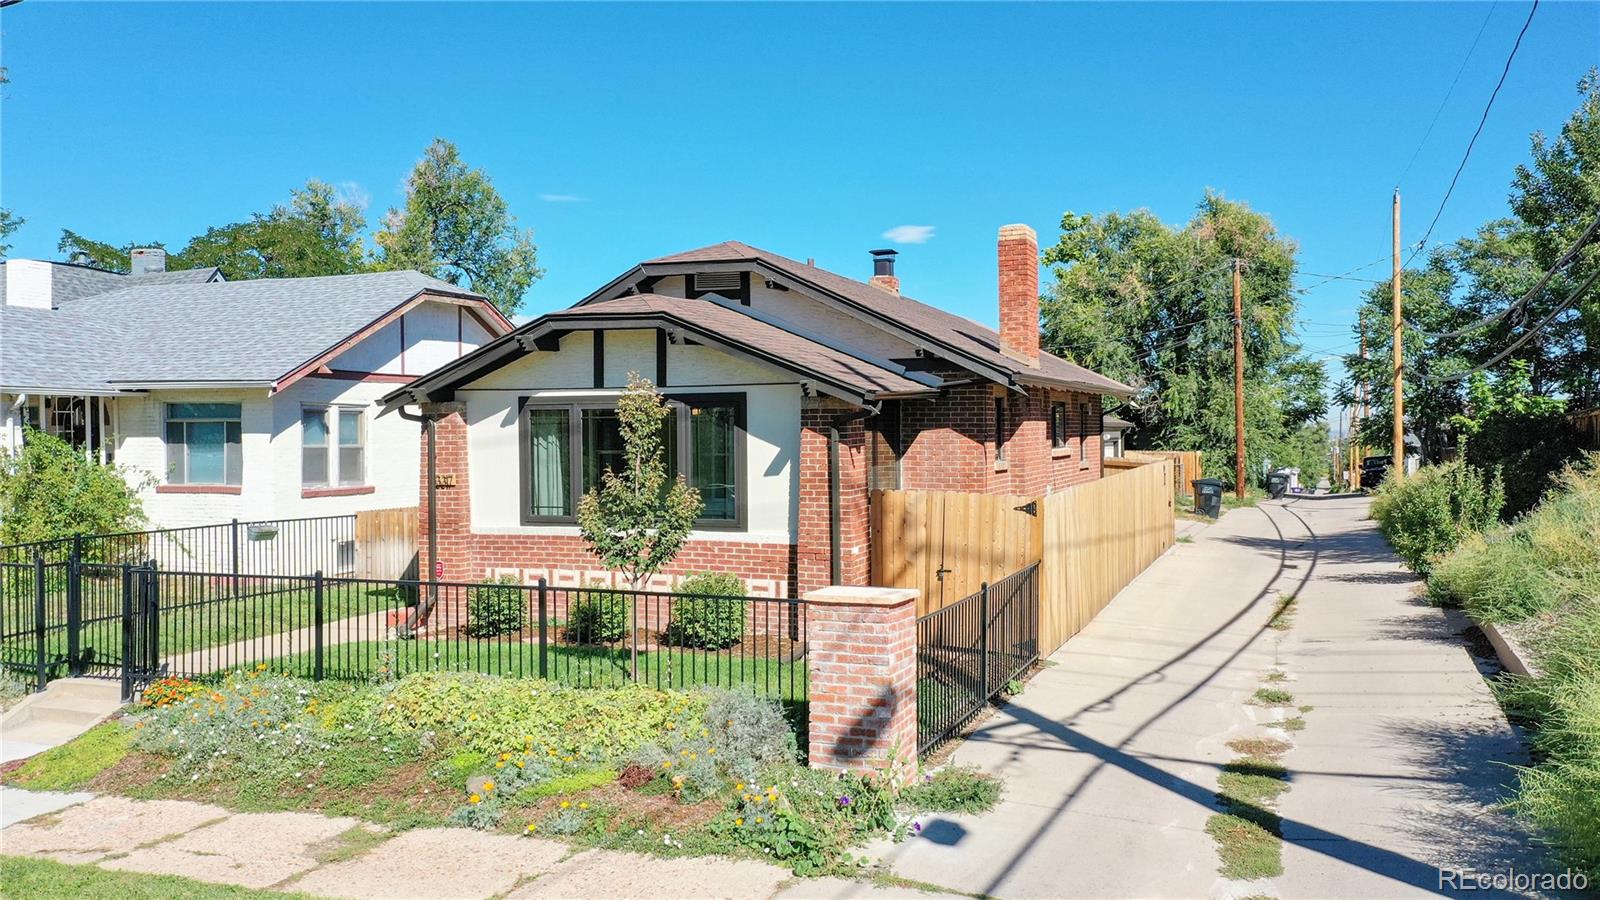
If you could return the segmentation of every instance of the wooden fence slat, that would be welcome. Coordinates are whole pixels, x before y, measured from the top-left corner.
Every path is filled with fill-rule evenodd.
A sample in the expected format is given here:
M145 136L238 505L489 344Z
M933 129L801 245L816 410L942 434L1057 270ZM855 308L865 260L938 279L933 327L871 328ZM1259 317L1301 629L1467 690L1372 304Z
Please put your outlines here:
M413 579L418 577L418 507L398 508L360 511L356 513L356 577L379 580Z

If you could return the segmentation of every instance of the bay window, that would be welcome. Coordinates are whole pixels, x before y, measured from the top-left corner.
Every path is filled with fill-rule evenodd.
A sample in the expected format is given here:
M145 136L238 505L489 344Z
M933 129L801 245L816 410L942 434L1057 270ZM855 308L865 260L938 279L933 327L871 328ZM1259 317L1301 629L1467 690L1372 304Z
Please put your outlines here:
M241 485L242 479L241 403L168 403L166 407L165 435L168 483L199 485Z
M593 401L554 404L524 399L520 418L522 521L526 524L574 522L577 498L601 485L603 472L618 469L626 459L619 422L614 406ZM668 470L684 475L686 482L699 490L704 506L697 528L738 528L743 526L745 409L743 395L669 396L662 442Z

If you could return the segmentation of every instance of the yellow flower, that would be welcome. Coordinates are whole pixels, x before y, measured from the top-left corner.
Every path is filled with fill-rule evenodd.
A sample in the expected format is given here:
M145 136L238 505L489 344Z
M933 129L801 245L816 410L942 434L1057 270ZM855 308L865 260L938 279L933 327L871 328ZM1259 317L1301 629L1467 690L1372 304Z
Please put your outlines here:
M526 827L526 833L533 833L537 831L537 825L533 823L529 823Z
M676 726L674 722L668 722L665 726L667 730L675 730Z
M486 780L483 785L483 790L487 792L492 792L495 788L495 783L491 780Z
M509 753L503 753L499 755L499 760L503 762L509 759L510 755Z
M482 798L480 794L474 793L469 796L468 800L469 804L477 804L481 802Z
M495 763L495 768L499 769L505 767L505 761Z
M267 663L263 662L257 664L257 670L263 671L267 670L268 666Z
M667 760L663 762L663 768L670 769L673 764L671 760Z
M745 784L742 782L736 784L736 790L741 791L745 790Z
M579 802L579 808L585 810L589 809L589 804L586 802Z
M707 750L708 755L714 755L716 751L716 747L712 747Z
M575 756L565 756L565 761L570 763L575 761Z
M563 800L560 804L560 809L567 809L571 807L570 801Z
M736 818L735 822L736 826L741 826L744 824L744 820L741 816L740 818Z
M525 762L521 760L516 760L515 764L517 768L521 769L525 767Z
M756 824L761 824L765 821L763 817L758 817L754 820Z

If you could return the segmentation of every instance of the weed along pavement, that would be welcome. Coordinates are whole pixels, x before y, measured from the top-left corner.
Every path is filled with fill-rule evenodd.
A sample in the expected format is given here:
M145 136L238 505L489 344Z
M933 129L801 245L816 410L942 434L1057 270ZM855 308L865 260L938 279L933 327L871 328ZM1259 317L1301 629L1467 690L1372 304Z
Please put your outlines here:
M1552 871L1528 836L1492 809L1523 750L1489 691L1457 618L1427 605L1367 516L1362 497L1294 498L1228 512L1215 524L1199 526L1123 591L1089 626L1053 655L1022 692L981 722L951 760L1002 776L1007 789L998 809L982 817L944 816L925 823L924 839L876 848L898 875L971 893L1008 897L1387 897L1438 893L1443 869Z

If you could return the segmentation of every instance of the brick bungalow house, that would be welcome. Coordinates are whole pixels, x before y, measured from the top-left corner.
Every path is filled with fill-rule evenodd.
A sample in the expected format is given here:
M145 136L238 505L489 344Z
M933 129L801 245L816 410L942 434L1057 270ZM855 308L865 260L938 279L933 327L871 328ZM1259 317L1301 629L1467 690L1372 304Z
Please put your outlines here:
M712 570L739 574L753 596L793 596L826 584L866 584L869 568L868 503L879 487L1040 495L1101 477L1102 396L1129 397L1132 388L1039 350L1038 238L1027 225L1007 225L998 234L1000 332L900 295L892 250L873 251L874 275L862 282L740 243L728 242L640 262L568 309L546 314L385 396L387 409L414 406L424 415L420 518L422 560L436 542L433 570L445 579L472 581L507 573L560 586L581 586L608 575L584 548L573 519L576 502L620 449L613 402L631 371L653 379L674 408L669 449L676 466L701 492L707 507L683 553L651 586L666 590L684 573Z

